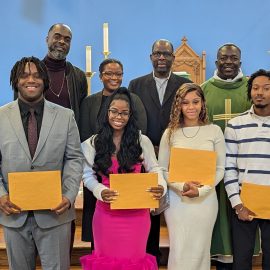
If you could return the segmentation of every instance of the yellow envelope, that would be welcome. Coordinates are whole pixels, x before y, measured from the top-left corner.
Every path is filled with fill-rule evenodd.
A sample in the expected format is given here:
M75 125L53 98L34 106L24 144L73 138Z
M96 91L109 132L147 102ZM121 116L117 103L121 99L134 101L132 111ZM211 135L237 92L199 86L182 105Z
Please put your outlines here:
M110 188L119 192L119 195L115 201L111 205L111 209L137 209L154 208L158 208L159 204L159 200L154 200L150 192L145 191L147 188L157 186L158 184L158 175L155 173L129 173L127 174L110 174Z
M43 171L39 172L22 172L8 173L9 189L9 193L10 201L17 205L23 210L35 210L50 209L56 207L62 201L61 180L61 171Z
M253 184L251 183L243 182L240 196L243 203L246 207L256 214L255 218L268 219L270 219L270 186Z
M197 181L204 185L208 185L213 186L215 182L216 172L216 152L212 151L203 150L199 150L180 148L171 148L170 162L169 169L169 173L168 178L169 182L178 182Z

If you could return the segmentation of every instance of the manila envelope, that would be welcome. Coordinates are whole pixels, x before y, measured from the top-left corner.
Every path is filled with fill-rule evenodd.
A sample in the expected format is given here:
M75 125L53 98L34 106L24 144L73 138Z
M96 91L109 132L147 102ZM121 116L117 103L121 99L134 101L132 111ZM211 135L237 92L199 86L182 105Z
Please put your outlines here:
M171 148L171 152L170 159L168 181L171 182L178 182L197 181L201 183L199 184L213 186L215 182L216 172L216 152L212 151L203 150L199 150L180 148Z
M61 203L62 199L61 182L61 171L42 171L40 172L20 172L8 173L9 189L9 193L10 201L18 206L23 210L37 210L50 209L54 208Z
M270 186L263 185L259 185L251 183L243 182L240 196L243 203L246 207L256 214L255 218L268 219L270 219Z
M159 204L159 200L154 200L151 193L146 191L147 188L157 186L158 184L158 175L155 173L130 173L126 174L110 174L110 188L114 190L118 191L119 194L114 202L110 204L111 209L139 209L154 208L158 208Z

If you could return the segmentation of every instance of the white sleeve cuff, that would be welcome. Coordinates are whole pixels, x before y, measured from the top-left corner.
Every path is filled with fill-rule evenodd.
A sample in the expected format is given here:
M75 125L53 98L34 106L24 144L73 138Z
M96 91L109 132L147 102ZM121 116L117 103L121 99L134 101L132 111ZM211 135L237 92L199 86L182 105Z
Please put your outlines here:
M97 184L93 190L93 194L98 200L103 201L101 194L103 190L108 189L107 187L100 183L98 185Z
M241 195L236 195L234 196L229 199L231 203L233 209L236 205L241 204L242 204L242 202L240 196Z
M207 185L204 186L199 188L198 187L199 197L203 197L207 195L212 189L212 187Z
M179 194L183 191L184 184L183 182L181 183L170 183L168 184L169 188L173 190L174 191Z

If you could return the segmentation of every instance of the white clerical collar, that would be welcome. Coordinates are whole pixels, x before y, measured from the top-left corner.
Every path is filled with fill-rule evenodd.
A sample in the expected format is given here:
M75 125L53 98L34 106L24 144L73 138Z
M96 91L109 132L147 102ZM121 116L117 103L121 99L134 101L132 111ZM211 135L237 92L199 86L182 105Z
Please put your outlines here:
M224 82L234 82L242 78L243 78L244 75L243 74L241 68L239 68L239 72L235 78L231 79L227 79L225 80L221 78L217 75L217 70L214 71L214 75L213 78Z

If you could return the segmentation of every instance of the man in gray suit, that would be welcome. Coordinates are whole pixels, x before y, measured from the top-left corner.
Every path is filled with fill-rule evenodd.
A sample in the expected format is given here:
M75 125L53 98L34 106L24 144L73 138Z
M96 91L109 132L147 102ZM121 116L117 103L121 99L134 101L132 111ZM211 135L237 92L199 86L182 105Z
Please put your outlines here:
M45 64L35 57L25 57L16 63L11 72L10 80L12 87L18 94L18 99L0 108L0 124L1 128L0 137L0 222L3 225L9 263L9 268L13 270L31 270L35 269L36 256L38 251L40 257L43 270L68 270L70 263L69 255L70 233L71 221L75 219L74 201L77 195L82 174L82 159L79 134L72 110L70 110L44 100L44 92L50 86ZM13 172L55 171L53 170L61 170L62 196L62 202L53 209L34 211L21 211L20 206L13 203L9 200L8 173Z

